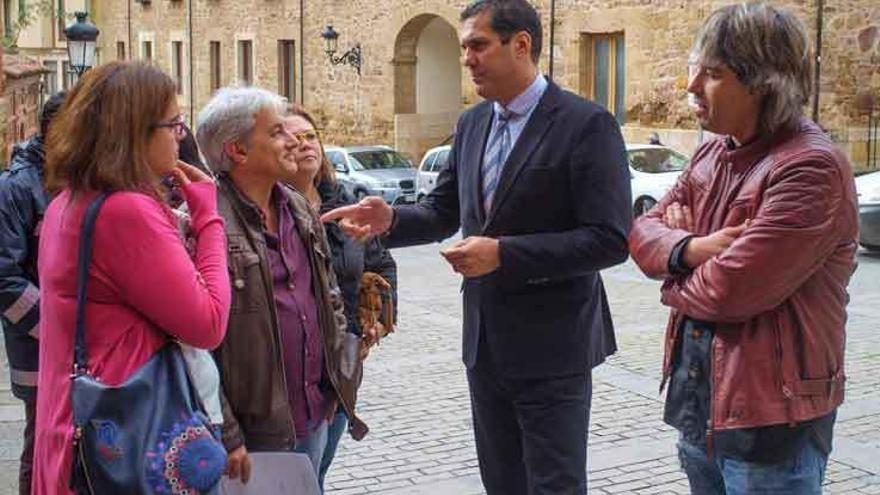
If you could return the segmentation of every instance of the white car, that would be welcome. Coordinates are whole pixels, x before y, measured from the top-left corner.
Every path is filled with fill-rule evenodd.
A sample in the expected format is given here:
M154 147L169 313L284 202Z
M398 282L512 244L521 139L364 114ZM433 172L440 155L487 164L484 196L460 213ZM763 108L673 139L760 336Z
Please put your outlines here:
M443 145L428 150L424 156L418 168L416 191L416 200L420 202L435 187L437 178L441 169L445 167L448 161L451 145Z
M634 216L639 216L652 208L676 182L680 173L689 164L689 159L684 155L662 145L653 145L627 144L626 149L628 164L630 169ZM435 186L439 171L446 166L451 145L444 145L427 150L419 166L416 191L417 201L421 201Z
M626 150L627 158L630 169L634 216L638 216L647 212L669 191L676 182L680 174L687 166L690 161L688 157L663 145L633 144L626 144Z
M874 251L880 250L880 172L875 171L858 176L855 180L858 197L860 224L860 244L867 249Z

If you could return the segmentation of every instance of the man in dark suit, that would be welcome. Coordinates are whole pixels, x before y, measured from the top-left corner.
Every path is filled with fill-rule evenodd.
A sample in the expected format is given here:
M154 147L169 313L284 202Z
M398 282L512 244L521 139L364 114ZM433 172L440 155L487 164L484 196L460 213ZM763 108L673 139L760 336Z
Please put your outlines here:
M621 263L627 258L626 241L631 218L631 195L623 141L617 123L608 112L548 82L536 68L542 40L539 16L526 0L479 0L461 12L463 59L484 102L466 111L459 120L448 166L439 176L436 189L419 205L390 207L376 196L326 214L324 220L343 219L342 224L352 235L384 234L389 248L443 240L462 227L463 239L441 254L464 278L463 358L467 368L477 448L483 482L488 494L586 494L586 448L591 392L591 369L616 350L612 324L599 270Z

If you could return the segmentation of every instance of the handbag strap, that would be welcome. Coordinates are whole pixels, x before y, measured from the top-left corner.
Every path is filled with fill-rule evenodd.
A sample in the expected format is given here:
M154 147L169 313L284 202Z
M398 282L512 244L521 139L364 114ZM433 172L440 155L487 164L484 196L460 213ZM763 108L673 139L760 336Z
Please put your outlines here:
M78 252L77 279L77 297L76 324L74 348L74 376L78 376L87 372L88 360L85 338L85 316L86 298L90 263L91 265L95 223L100 209L110 193L102 192L94 199L87 208L81 228Z

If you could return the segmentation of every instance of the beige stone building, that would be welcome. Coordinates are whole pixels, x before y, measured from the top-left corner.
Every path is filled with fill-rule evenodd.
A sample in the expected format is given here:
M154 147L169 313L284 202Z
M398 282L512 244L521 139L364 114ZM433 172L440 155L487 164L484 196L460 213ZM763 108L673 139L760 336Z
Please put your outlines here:
M217 87L243 82L270 88L302 103L319 117L329 142L337 144L390 144L418 159L426 148L441 143L450 135L459 112L478 100L458 58L458 15L466 0L92 0L93 15L100 30L101 61L123 58L151 59L179 82L181 106L191 119ZM603 103L620 119L628 140L644 141L648 131L657 130L663 141L686 152L693 149L700 133L686 106L686 56L698 24L713 9L728 2L704 0L536 0L545 28L542 69L562 86ZM857 167L867 167L867 101L880 101L880 6L876 0L837 0L824 2L819 119L849 153ZM349 65L331 65L320 34L329 23L339 34L337 57L357 43L362 48L361 74ZM818 0L781 0L773 3L792 9L802 19L815 42Z
M43 80L42 90L43 98L63 89L69 89L76 81L76 76L70 69L68 59L64 28L73 22L72 15L76 11L92 12L92 3L97 3L98 0L3 0L2 14L6 45L12 45L9 49L14 53L34 60L46 70ZM22 9L24 9L27 20L22 22Z
M89 11L91 0L3 0L0 4L0 14L3 43L6 56L1 69L6 83L0 86L0 169L6 165L13 145L30 137L38 131L38 116L42 103L47 96L59 90L68 88L75 83L75 77L69 69L66 47L63 31L74 11Z

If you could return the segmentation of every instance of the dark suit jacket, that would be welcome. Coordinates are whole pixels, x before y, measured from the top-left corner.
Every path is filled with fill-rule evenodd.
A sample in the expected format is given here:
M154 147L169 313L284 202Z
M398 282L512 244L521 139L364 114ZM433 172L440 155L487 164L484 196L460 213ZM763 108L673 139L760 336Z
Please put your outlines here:
M436 187L421 204L397 208L397 219L387 239L389 248L443 240L462 228L464 236L486 236L499 239L501 266L494 273L464 281L463 361L470 368L475 365L481 332L498 371L507 376L519 378L541 378L584 372L616 351L612 322L599 270L624 262L627 256L627 237L631 220L630 177L619 127L613 117L602 108L550 83L508 157L489 213L482 210L481 165L493 113L492 102L485 101L466 111L460 118L447 168L440 173Z

